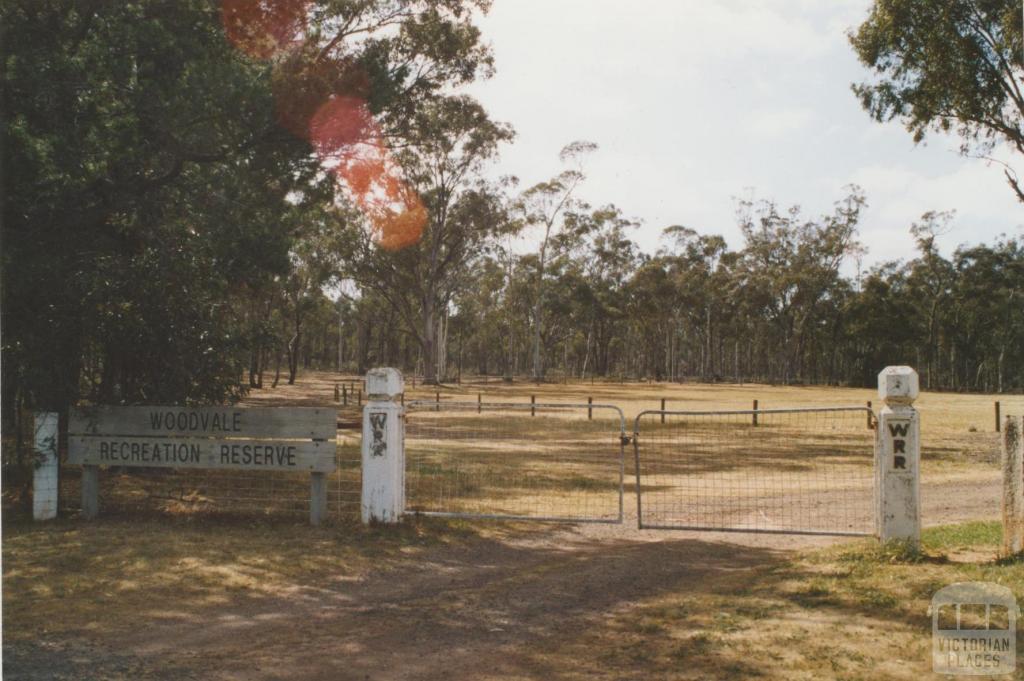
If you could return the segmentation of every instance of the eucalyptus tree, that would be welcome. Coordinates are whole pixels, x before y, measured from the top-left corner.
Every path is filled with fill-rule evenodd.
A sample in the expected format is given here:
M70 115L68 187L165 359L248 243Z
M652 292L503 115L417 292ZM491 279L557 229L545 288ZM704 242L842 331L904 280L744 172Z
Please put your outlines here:
M1007 391L1015 381L1017 388L1024 384L1024 296L1024 246L1017 239L1005 239L992 246L985 245L958 249L952 261L957 274L954 296L963 312L964 323L960 326L971 334L961 343L963 372L962 384L977 389L993 389L1001 393ZM994 378L990 383L981 384L977 377L988 374ZM973 360L974 381L967 369ZM955 373L960 368L955 366L950 368Z
M875 80L852 86L869 115L880 121L899 119L919 142L930 131L955 131L961 138L961 153L986 156L998 144L1005 144L1017 160L1024 160L1024 17L1019 0L874 0L868 18L849 36L858 57L874 74ZM1020 201L1024 202L1024 182L1009 164L1004 166L1005 178Z
M558 232L561 219L565 212L579 207L575 197L576 190L585 178L581 164L584 156L596 150L598 145L585 141L576 141L564 146L559 155L560 162L574 164L549 180L533 185L521 194L518 206L525 226L540 228L540 236L535 268L535 290L533 308L532 372L535 381L543 380L544 372L541 342L545 291L545 269L547 265L551 240Z
M911 312L921 327L926 352L924 360L924 382L926 387L937 387L940 383L940 357L943 327L943 320L949 313L947 307L952 298L956 275L953 265L939 252L936 239L950 229L953 213L929 211L922 215L920 221L913 223L910 230L919 251L919 257L910 263L908 284L918 297L919 303Z
M601 375L606 375L609 369L610 347L618 329L626 318L629 301L627 286L641 260L639 250L630 233L640 227L637 221L626 218L616 206L609 205L587 212L572 215L568 225L572 231L580 235L581 244L577 258L582 263L586 294L580 318L586 329L584 357L581 368L581 376L589 369Z
M772 201L763 201L756 205L750 200L740 200L738 205L739 226L745 240L742 260L737 264L742 294L753 307L755 313L766 322L773 336L771 340L784 383L802 377L804 353L822 307L826 305L840 280L840 268L844 259L861 249L856 239L857 227L866 202L860 188L851 186L846 197L836 203L832 214L813 220L804 219L798 206L781 213Z
M301 145L274 126L265 66L252 63L224 40L218 17L205 2L78 3L44 0L30 3L4 3L0 20L4 48L3 97L5 105L3 155L4 172L3 261L4 391L18 391L28 404L60 409L78 398L83 371L96 376L96 397L111 401L217 400L237 396L241 343L230 302L237 291L287 269L287 238L279 238L277 215L286 210L288 187L301 183L318 192Z
M701 377L709 378L715 376L722 367L716 367L716 343L719 320L725 320L731 281L731 275L724 263L728 260L729 249L725 240L721 235L701 235L692 229L677 225L664 229L664 235L672 240L673 269L678 301L682 303L680 316L694 332L695 336L701 340L699 368Z
M472 264L501 232L510 229L502 189L480 177L485 165L496 157L500 144L513 138L511 127L492 121L478 102L466 96L450 96L425 102L412 116L403 133L402 148L396 155L406 180L425 206L427 218L419 238L400 248L387 249L376 240L372 230L358 227L352 231L352 249L347 255L347 273L364 288L377 292L399 313L422 347L425 383L434 383L439 379L437 369L444 347L439 342L439 325L456 290L463 284Z

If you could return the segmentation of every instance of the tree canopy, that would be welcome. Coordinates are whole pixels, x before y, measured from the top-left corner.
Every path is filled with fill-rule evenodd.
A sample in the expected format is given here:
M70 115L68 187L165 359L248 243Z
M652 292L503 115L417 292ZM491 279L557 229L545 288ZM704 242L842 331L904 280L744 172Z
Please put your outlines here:
M866 21L849 37L858 57L874 73L874 80L852 86L865 109L878 121L900 120L919 142L929 130L956 132L962 140L961 152L986 156L997 143L1004 143L1016 154L1024 156L1024 18L1018 0L875 0ZM1024 183L1012 167L1003 169L1008 183L1020 201L1024 202Z

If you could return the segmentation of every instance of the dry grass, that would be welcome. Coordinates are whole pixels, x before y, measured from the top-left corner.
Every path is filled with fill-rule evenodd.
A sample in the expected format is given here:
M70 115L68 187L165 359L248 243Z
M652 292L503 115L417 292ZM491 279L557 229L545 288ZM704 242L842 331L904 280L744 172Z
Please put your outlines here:
M233 603L287 597L301 589L331 589L364 579L371 570L385 571L414 563L425 550L456 546L485 537L506 537L518 531L515 526L485 526L477 528L455 521L429 520L391 528L363 526L355 522L325 530L302 524L228 521L196 522L191 519L148 516L131 520L106 519L93 523L66 521L42 524L6 523L3 530L3 605L5 641L20 640L42 635L67 635L103 632L113 635L155 622L191 619L200 611Z
M882 406L875 390L849 388L772 386L760 384L643 383L581 382L541 384L519 382L509 385L492 378L486 383L467 377L463 384L428 387L407 385L406 399L432 400L439 391L442 400L476 401L478 393L487 401L504 401L528 403L532 394L541 402L563 402L584 403L592 396L595 402L618 405L625 414L629 431L636 415L642 410L659 409L661 398L667 399L667 409L688 410L750 410L756 398L761 409L792 407L862 406L871 400L876 411ZM998 448L998 437L995 432L994 402L1000 400L1003 414L1024 414L1024 395L964 394L925 391L915 405L921 413L925 460L957 458L961 456L989 458ZM325 372L311 372L302 376L298 384L253 392L247 402L253 404L302 404L321 405L333 403L333 387L337 381L354 381L361 387L360 378ZM345 412L358 413L353 402Z
M1011 587L1019 601L1024 600L1024 560L997 560L996 552L1001 530L997 523L971 523L926 530L921 554L880 550L875 542L864 541L808 553L786 562L740 571L705 585L691 585L610 616L601 627L561 641L536 654L548 667L573 670L559 676L565 679L604 678L660 678L711 679L756 678L784 680L832 678L851 679L916 679L931 675L931 623L928 610L931 597L939 588L957 581L992 581ZM1024 636L1018 634L1018 649L1024 649Z
M120 662L109 650L139 655L137 678L167 678L158 671L174 664L174 674L204 678L361 678L375 670L429 679L800 679L917 679L930 673L928 599L940 587L956 581L981 580L1004 583L1024 600L1024 562L995 559L998 524L978 523L926 530L923 554L883 551L871 542L850 543L794 555L692 539L647 543L580 543L563 534L548 541L537 526L478 526L432 521L385 529L314 530L299 526L257 526L156 521L106 522L88 526L69 522L4 528L4 630L6 646L36 646L38 641L91 642L72 649L84 672L106 678ZM44 679L46 665L67 662L60 647L58 658L38 657ZM247 632L259 632L256 648Z

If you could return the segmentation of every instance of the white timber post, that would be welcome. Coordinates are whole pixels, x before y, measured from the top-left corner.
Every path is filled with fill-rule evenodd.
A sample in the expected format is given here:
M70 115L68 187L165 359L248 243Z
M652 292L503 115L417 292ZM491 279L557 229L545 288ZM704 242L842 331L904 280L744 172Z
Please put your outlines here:
M34 461L33 484L33 519L38 521L54 519L57 515L58 495L58 414L53 412L36 412L34 418Z
M878 375L878 392L885 405L879 414L876 435L876 482L877 508L876 519L878 536L883 543L895 540L904 541L916 546L920 539L920 426L919 415L913 404L919 393L919 381L917 372L909 366L890 366Z
M404 408L400 401L405 389L401 373L395 368L377 368L369 370L365 378L368 400L363 410L361 454L362 470L361 514L363 523L377 522L386 523L398 523L405 509L405 459L404 436Z
M1007 416L1002 426L1002 460L1003 482L1002 514L1003 522L1003 554L1008 557L1024 551L1024 416Z

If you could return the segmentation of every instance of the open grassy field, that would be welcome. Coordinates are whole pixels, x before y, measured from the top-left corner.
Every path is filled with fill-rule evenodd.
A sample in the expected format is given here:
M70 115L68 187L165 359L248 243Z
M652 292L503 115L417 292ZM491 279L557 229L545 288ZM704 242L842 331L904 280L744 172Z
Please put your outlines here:
M93 524L69 518L35 525L7 512L3 527L4 678L47 679L660 679L664 678L915 679L930 674L928 601L936 589L955 581L982 579L1004 583L1024 598L1024 563L997 559L999 486L992 402L1001 399L1004 413L1024 412L1024 398L925 393L921 398L925 537L922 554L880 551L872 540L676 531L638 531L627 474L625 522L618 526L416 518L393 528L364 528L353 520L353 487L357 481L358 433L350 427L359 414L355 406L339 408L339 459L346 464L334 480L336 516L322 529L303 525L304 480L292 488L258 487L253 503L276 497L299 514L213 515L216 498L201 479L176 483L182 494L145 505L146 495L171 488L167 479L108 475L104 494L129 492ZM408 425L417 448L409 477L411 502L532 511L549 502L603 516L616 514L615 415L474 413L457 415L426 411ZM783 407L860 405L878 398L871 391L760 386L467 384L437 388L443 401L527 402L593 402L619 405L628 422L666 397L669 408L704 410ZM723 460L688 461L682 469L664 470L663 487L689 478L725 483L757 470L806 471L811 463L863 467L863 446L842 450L851 439L870 446L870 432L858 414L838 437L760 426L742 446L717 450ZM254 392L247 404L331 404L337 375L313 372L294 385ZM717 423L697 432L734 435L741 426ZM435 389L416 388L406 398L434 399ZM459 474L450 469L452 457L462 460ZM750 449L768 442L776 451ZM736 493L721 498L736 506Z
M749 410L756 399L760 409L866 406L870 400L875 411L881 408L876 391L859 389L749 385L667 384L598 382L533 384L469 378L461 384L429 387L407 385L406 399L468 404L468 409L434 411L422 407L408 416L410 508L433 511L524 514L534 516L609 518L618 513L617 500L608 490L617 483L619 413L606 409L594 410L594 420L586 419L586 409L543 410L533 419L526 410L491 409L477 415L474 404L515 403L526 407L533 397L538 403L614 405L621 410L627 435L631 436L638 413L660 408L662 398L669 410ZM862 415L760 418L760 428L750 428L746 416L683 422L683 417L669 417L664 427L657 417L641 421L649 448L641 451L641 467L653 487L648 509L673 509L696 498L704 507L717 498L732 521L709 523L721 526L793 527L795 520L784 518L801 498L793 490L803 490L806 513L822 516L822 529L861 532L870 521L871 431L861 427ZM995 431L994 401L1000 400L1003 414L1024 413L1024 397L924 392L917 403L922 418L922 469L924 520L927 525L998 516L999 437ZM252 393L251 404L330 404L338 382L359 391L359 379L324 372L305 375L300 384ZM627 523L635 521L635 472L633 447L624 448ZM733 501L751 493L772 495L777 517L762 518L766 508L738 505ZM358 430L341 430L341 460L357 460ZM342 421L355 425L357 392L350 392L350 406L341 409ZM685 524L693 524L694 513L672 513ZM355 478L338 481L344 490L358 486Z
M476 401L479 394L484 401L529 403L531 396L536 396L538 402L560 402L585 404L590 396L594 402L616 405L623 411L630 431L634 419L641 411L659 409L663 398L670 410L747 410L758 399L760 409L797 407L863 406L870 401L876 411L882 407L876 390L854 388L773 386L758 384L649 383L583 382L536 384L518 381L510 385L493 378L486 380L466 378L460 385L450 384L437 387L407 384L406 399L432 400L439 394L441 401ZM994 401L1000 401L1003 415L1024 413L1024 395L991 395L931 392L924 391L914 405L921 412L924 462L968 463L975 459L992 459L998 450L998 437L995 432ZM246 401L252 404L298 404L321 405L333 403L334 385L341 382L362 386L359 377L338 375L330 372L309 372L294 386L280 385L274 390L254 391ZM356 414L354 398L347 412Z

